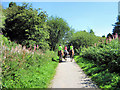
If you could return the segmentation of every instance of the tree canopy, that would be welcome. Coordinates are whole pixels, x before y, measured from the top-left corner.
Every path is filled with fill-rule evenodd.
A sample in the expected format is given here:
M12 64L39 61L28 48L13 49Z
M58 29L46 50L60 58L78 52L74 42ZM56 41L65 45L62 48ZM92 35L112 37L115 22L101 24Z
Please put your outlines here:
M113 29L113 33L115 36L115 32L116 33L120 34L120 16L118 16L117 22L116 22L114 27Z
M62 39L63 41L65 39L65 35L68 35L70 32L70 27L69 27L67 22L61 18L57 17L55 17L51 16L50 18L49 16L47 23L49 27L48 31L49 33L50 38L49 38L48 42L49 40L49 44L52 50L55 50L55 48L58 43L62 43Z
M91 45L97 41L98 39L94 34L93 30L91 28L90 32L86 32L86 30L74 33L75 30L73 28L69 27L68 23L62 18L55 16L57 17L50 16L52 17L48 17L48 15L44 10L43 12L40 8L36 9L33 9L32 5L31 5L28 3L23 3L22 5L18 5L14 2L10 2L8 8L4 9L5 20L4 29L2 29L4 36L9 37L9 38L11 41L15 41L20 44L25 45L28 47L30 46L39 45L39 46L41 49L45 49L56 50L56 49L59 44L68 45L71 43L73 44L75 48L79 48L80 46L84 47L83 46L87 47Z
M2 33L2 28L3 30L4 26L3 24L5 23L5 17L3 11L2 5L0 3L0 13L1 11L0 18L0 33Z
M94 34L93 30L91 28L89 33Z
M46 47L50 47L49 46L46 40L49 38L49 33L47 31L47 23L46 25L47 14L48 13L44 12L40 9L37 10L32 8L32 6L27 3L23 3L21 6L17 6L16 3L11 2L10 4L9 2L9 7L6 9L5 10L6 19L5 20L5 29L3 31L4 35L8 37L13 41L16 41L21 44L26 45L32 45L32 47L35 43L36 44L40 45L41 49L44 45Z
M95 43L98 42L99 38L93 34L92 34L88 32L83 31L79 31L75 33L74 33L72 37L70 42L68 43L72 43L74 47L74 48L79 49L81 47L86 47L91 46Z
M111 37L112 38L113 38L111 33L109 33L108 35L107 33L107 38Z

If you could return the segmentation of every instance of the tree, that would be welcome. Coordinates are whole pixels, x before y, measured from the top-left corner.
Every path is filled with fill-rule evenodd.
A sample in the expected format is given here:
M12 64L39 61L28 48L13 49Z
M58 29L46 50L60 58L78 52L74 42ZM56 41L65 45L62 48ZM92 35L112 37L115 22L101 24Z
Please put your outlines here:
M16 3L14 2L10 2L9 5L9 7L16 6Z
M98 42L99 38L98 37L94 35L89 33L90 32L79 31L75 33L74 33L69 44L72 43L74 47L76 53L76 50L78 50L82 47L86 47L91 46L95 43Z
M58 43L62 43L62 40L64 40L66 34L67 35L69 33L70 29L67 23L68 22L65 22L62 18L56 17L51 16L51 17L48 18L47 24L49 25L49 30L48 28L50 39L49 37L49 41L48 39L51 50L55 50L55 46L56 47Z
M113 29L113 33L115 36L115 33L118 33L119 36L120 32L120 16L118 16L117 22L115 24Z
M94 34L93 30L91 29L89 33Z
M107 36L108 39L110 37L113 38L111 33L110 32Z
M74 35L75 30L73 28L69 28L71 29L65 34L63 39L62 42L64 45L68 45L71 40L73 33Z
M105 35L102 35L103 38L105 38Z
M33 9L31 4L30 6L28 3L24 3L20 6L18 6L14 3L10 3L8 8L6 9L5 10L6 19L5 22L5 29L3 31L4 35L10 38L12 41L16 41L21 44L24 45L30 46L31 45L33 46L34 44L38 44L41 48L46 47L48 47L49 46L47 41L45 40L49 39L49 34L47 30L47 26L46 22L47 16L46 12L44 12L39 9L37 10L38 9Z
M2 6L0 3L0 9L1 13L0 18L0 33L2 33L2 29L4 29L4 25L3 25L5 22L5 18Z

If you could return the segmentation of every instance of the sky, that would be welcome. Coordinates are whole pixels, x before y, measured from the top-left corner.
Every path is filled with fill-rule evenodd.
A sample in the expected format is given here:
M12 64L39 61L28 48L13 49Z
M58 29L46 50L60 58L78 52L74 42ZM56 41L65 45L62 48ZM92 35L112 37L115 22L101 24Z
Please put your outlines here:
M117 0L116 2L109 1L111 2L86 2L88 1L84 2L54 2L56 1L50 2L43 2L37 1L35 0L34 2L32 1L28 3L32 4L33 8L37 9L40 8L44 11L46 11L49 17L52 16L56 16L62 18L67 22L70 27L75 29L75 31L80 31L84 30L88 31L92 28L95 33L95 35L100 36L105 35L106 37L108 33L112 33L113 29L112 23L113 24L117 21L118 11L118 4ZM9 4L10 1L11 0L8 0L9 2L5 1L2 1L2 4L3 8L7 8ZM17 5L21 5L21 2L19 1L20 2L16 1Z

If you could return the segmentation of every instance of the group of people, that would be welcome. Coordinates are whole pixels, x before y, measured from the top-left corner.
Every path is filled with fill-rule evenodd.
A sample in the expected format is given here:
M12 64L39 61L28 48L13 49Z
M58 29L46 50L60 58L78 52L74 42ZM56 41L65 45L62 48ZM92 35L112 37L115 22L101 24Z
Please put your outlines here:
M63 52L62 47L60 43L58 50L59 48L58 52L59 60L59 62L61 62L63 57L66 61L67 54L68 55L69 54L71 59L71 63L72 62L74 53L73 46L74 45L70 44L69 53L67 47L67 46L64 47L64 51Z

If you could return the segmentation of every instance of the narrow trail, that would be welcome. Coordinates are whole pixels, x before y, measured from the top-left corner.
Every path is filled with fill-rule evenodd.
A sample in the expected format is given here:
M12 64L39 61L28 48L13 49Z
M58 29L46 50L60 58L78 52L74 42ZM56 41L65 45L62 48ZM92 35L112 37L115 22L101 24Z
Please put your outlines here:
M68 57L66 62L64 61L60 63L59 64L56 70L56 74L53 80L52 81L50 86L48 87L53 88L96 88L98 87L94 84L93 83L90 78L87 77L82 70L75 62L75 61L70 62L70 57L69 59Z

